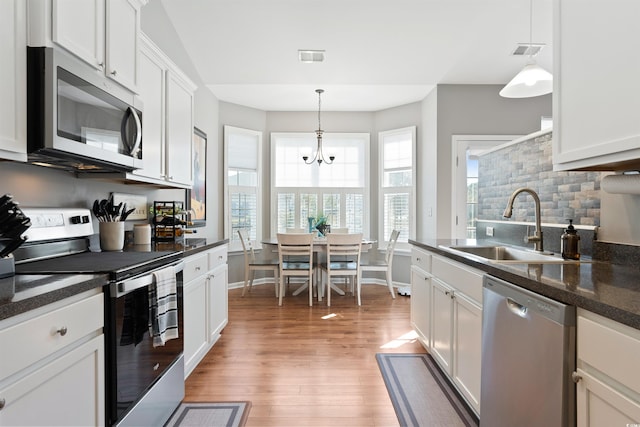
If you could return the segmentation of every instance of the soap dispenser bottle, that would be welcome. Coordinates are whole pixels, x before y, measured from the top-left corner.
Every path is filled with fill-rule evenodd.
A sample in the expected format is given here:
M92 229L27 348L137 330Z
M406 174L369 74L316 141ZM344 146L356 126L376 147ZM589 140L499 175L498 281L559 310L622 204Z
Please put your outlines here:
M565 230L561 237L561 250L562 258L570 260L580 260L580 237L572 224L573 219L569 219L569 226Z

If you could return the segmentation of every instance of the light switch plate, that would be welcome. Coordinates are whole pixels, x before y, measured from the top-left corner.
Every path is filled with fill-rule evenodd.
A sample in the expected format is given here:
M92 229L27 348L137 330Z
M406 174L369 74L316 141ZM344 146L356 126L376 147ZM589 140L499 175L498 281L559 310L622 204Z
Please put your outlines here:
M489 236L493 236L494 234L494 228L490 226L486 227L486 235Z

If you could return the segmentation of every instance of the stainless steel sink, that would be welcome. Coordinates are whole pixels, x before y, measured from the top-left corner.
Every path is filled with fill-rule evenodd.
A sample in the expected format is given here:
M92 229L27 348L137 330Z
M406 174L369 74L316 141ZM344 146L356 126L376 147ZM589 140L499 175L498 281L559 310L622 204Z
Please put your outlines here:
M579 261L566 260L551 253L537 252L532 250L522 249L502 245L494 246L449 246L441 245L440 248L450 252L465 256L469 256L493 263L575 263Z

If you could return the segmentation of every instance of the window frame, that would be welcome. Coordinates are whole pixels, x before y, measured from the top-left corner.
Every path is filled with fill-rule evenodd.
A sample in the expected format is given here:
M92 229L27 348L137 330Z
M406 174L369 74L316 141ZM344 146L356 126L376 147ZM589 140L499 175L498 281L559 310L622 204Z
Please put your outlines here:
M323 194L340 194L340 216L343 222L346 221L346 194L361 194L363 199L363 220L362 231L364 236L370 235L370 194L371 190L370 177L370 134L361 132L325 133L324 138L331 138L362 139L364 154L364 187L276 187L276 170L277 166L275 160L278 137L297 138L307 138L312 141L315 148L316 134L312 132L272 132L270 136L271 142L271 160L270 164L271 188L270 212L272 220L270 226L271 236L277 235L278 219L278 194L295 193L295 228L299 228L301 223L300 212L300 194L318 194L318 211L323 212ZM315 163L304 166L309 167L331 168L331 166L324 163L319 166ZM344 228L347 224L340 224ZM299 162L303 162L302 157Z
M379 207L378 212L378 247L385 250L389 242L389 235L385 235L384 228L384 220L385 214L384 198L386 193L409 192L409 227L407 241L401 240L397 240L396 249L401 249L409 250L411 246L408 242L408 239L415 239L416 231L416 199L417 171L416 165L417 143L417 130L415 125L406 127L381 131L378 134L378 203ZM399 187L385 187L384 182L385 177L384 156L385 138L390 136L409 134L411 138L411 185Z
M262 140L263 132L260 131L224 125L223 130L224 154L223 180L224 184L224 237L229 240L229 252L242 251L242 246L238 236L233 235L231 216L231 198L232 190L237 188L237 192L243 194L255 194L256 198L256 242L262 241L262 221L263 215L262 211L263 207L262 198ZM229 150L230 138L234 135L239 135L252 137L256 138L256 169L238 168L229 168ZM251 171L256 173L256 186L229 185L229 169L235 169L247 171Z

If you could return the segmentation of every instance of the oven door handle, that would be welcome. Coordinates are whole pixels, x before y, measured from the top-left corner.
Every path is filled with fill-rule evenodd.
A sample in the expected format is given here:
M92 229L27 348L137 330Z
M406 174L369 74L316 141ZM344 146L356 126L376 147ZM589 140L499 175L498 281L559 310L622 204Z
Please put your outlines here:
M112 287L112 296L118 298L138 289L149 286L153 283L153 274L151 273L143 276L121 282L115 283L116 287ZM177 273L184 271L185 261L181 261L174 265L175 271Z

